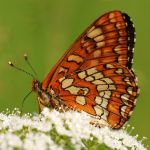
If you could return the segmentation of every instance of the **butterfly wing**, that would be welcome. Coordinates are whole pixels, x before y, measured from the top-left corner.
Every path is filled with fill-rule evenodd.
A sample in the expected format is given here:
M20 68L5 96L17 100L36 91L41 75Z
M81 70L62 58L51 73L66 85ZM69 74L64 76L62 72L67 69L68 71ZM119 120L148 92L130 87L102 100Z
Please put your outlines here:
M52 69L45 79L42 84L42 90L50 91L51 88L61 101L61 102L70 108L78 110L82 110L94 116L96 122L102 122L100 124L104 124L113 128L120 128L128 119L135 105L135 100L138 94L138 88L136 82L135 76L131 68L132 66L133 50L134 46L135 30L133 24L128 15L123 13L119 11L113 11L105 14L99 18L87 28L75 42L66 52L63 56L58 62Z
M103 124L109 126L113 128L120 128L128 119L131 114L133 107L134 109L135 102L136 96L137 98L138 88L136 82L135 76L133 72L129 71L129 69L119 64L113 63L109 64L101 64L96 66L90 67L78 72L69 73L62 77L57 79L57 88L56 83L52 83L53 89L58 96L61 100L64 105L75 110L84 111L90 114L95 117L95 121L102 122L98 124Z
M127 68L131 69L132 64L133 52L134 45L135 31L133 24L128 15L119 11L113 11L105 14L92 23L81 35L72 45L66 52L58 62L52 69L43 82L42 87L44 89L49 88L47 87L51 85L51 83L56 81L58 75L62 76L63 75L69 72L80 70L80 69L84 67L82 66L89 65L89 61L92 65L97 65L101 63L113 63L115 62L127 67Z

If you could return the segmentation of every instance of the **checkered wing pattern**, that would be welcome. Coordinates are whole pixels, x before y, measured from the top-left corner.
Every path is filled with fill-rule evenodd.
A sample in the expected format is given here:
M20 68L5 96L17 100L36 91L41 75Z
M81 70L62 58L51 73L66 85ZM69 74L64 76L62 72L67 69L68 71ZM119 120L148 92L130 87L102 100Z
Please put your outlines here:
M66 52L58 62L52 69L45 79L42 84L42 89L48 91L52 90L58 97L59 101L69 108L79 111L84 111L91 115L93 119L92 123L100 125L98 126L104 125L109 126L113 128L120 128L128 119L135 105L135 100L138 94L138 88L136 83L136 79L135 75L132 70L132 66L133 52L135 36L135 30L132 21L128 15L119 11L113 11L105 14L99 18L90 25L72 45Z

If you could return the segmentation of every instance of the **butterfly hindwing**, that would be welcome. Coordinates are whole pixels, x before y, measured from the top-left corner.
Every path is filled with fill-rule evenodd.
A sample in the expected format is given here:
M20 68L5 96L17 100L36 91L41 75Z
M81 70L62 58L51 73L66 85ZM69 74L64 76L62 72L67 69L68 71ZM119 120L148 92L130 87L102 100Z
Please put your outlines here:
M138 90L135 77L133 73L129 71L129 69L119 64L112 63L110 64L103 64L96 66L94 66L78 72L69 73L65 76L57 79L57 87L55 83L51 87L60 98L63 104L72 109L81 111L82 110L92 115L97 116L106 124L114 128L120 128L128 119L133 109L135 104L135 100L137 96L137 90Z

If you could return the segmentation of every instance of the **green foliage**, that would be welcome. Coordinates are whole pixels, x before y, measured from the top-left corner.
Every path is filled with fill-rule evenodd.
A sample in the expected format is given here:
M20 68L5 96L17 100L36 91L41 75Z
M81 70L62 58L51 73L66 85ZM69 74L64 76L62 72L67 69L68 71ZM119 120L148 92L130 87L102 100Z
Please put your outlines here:
M53 125L53 128L50 132L49 134L52 140L58 145L62 145L65 150L74 150L74 147L71 142L69 137L64 135L61 135L57 132L55 127Z

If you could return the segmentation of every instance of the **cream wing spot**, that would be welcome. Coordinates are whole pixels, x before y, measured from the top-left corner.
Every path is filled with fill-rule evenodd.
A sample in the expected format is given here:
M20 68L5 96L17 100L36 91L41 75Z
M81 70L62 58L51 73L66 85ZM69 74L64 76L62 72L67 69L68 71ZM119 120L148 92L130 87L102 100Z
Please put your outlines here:
M136 104L137 100L136 98L134 101L134 106Z
M81 79L85 79L83 78L87 77L86 73L87 72L83 71L79 73L78 72L78 77Z
M105 92L100 92L99 95L104 97L105 98L110 98L111 95L111 91L103 91Z
M71 55L68 57L68 61L74 61L78 63L79 63L83 62L83 58L77 55Z
M101 80L106 81L107 84L113 84L114 82L109 78L104 78Z
M93 57L96 58L101 56L101 51L99 50L97 50L93 52Z
M96 73L92 75L95 79L100 79L104 77L102 73L100 72Z
M109 90L116 90L116 88L114 84L110 84L109 86Z
M60 67L59 72L59 73L65 71L66 69L62 67Z
M115 72L118 74L122 74L123 72L124 71L120 68L118 68Z
M129 100L130 95L126 94L122 94L124 95L121 95L121 99L124 100Z
M83 95L86 95L89 91L89 89L87 88L82 88L74 86L71 86L69 87L64 90L68 90L72 95L77 95L81 89L82 91L83 89Z
M122 106L121 109L121 115L124 116L125 114L125 113L127 106Z
M96 44L98 48L104 47L105 46L105 42L103 41L101 42L99 42Z
M116 68L111 64L106 64L106 68L111 69L112 68Z
M101 92L99 92L99 96L103 97L105 94L105 92L103 91Z
M95 79L91 76L89 76L84 79L87 81L93 81Z
M107 121L108 113L108 111L104 110L104 114L100 117L103 119L106 121Z
M66 88L72 85L72 84L74 80L72 79L64 79L62 82L62 88Z
M129 114L129 116L131 116L133 112L134 111L130 111Z
M131 85L131 83L129 77L126 77L125 79L124 77L124 81L129 85Z
M58 80L60 83L65 79L65 78L66 77L63 77Z
M98 91L103 91L108 89L108 85L98 85L97 88Z
M104 113L102 107L98 105L94 106L94 109L97 115L100 116Z
M91 68L86 70L88 75L94 74L94 73L98 72L96 68L94 67L95 68Z
M86 103L85 97L83 96L77 96L76 98L76 102L81 105L85 105Z
M115 16L115 14L113 12L109 14L109 19L116 17Z
M102 102L101 105L103 108L107 108L108 102L109 101L105 98L102 98Z
M101 35L96 37L93 39L97 42L103 41L105 38L105 36L103 35Z
M102 34L102 29L100 28L96 28L94 29L86 35L88 36L86 37L93 38L101 34Z
M102 100L102 98L98 96L96 96L95 101L97 104L101 104Z
M84 91L84 95L86 95L89 91L89 89L87 88L80 88Z
M128 106L129 105L127 100L122 99L122 102L126 105Z
M107 83L104 81L98 80L94 80L92 83L96 85L102 85Z
M127 90L129 94L132 94L133 92L133 87L128 87Z
M73 86L71 86L69 87L64 90L68 90L71 94L76 95L77 95L80 89L80 88Z

